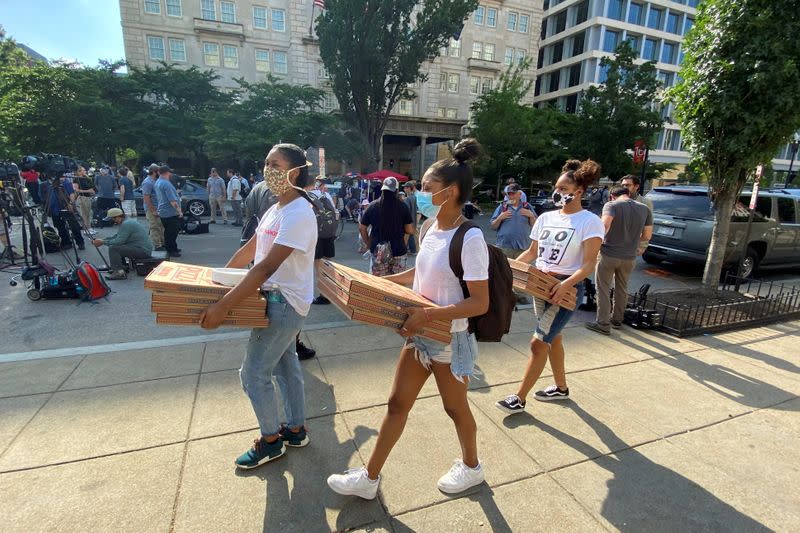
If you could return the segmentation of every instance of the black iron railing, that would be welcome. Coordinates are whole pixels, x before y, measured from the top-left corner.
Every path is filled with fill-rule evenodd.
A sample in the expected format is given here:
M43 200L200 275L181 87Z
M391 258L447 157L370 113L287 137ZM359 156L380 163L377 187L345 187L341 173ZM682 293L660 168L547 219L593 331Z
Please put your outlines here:
M642 308L656 311L659 315L656 322L661 330L680 337L731 330L800 317L800 288L770 281L758 281L728 275L719 291L682 290L648 294L643 302L631 294L629 302ZM693 297L689 299L699 303L686 303L689 291Z

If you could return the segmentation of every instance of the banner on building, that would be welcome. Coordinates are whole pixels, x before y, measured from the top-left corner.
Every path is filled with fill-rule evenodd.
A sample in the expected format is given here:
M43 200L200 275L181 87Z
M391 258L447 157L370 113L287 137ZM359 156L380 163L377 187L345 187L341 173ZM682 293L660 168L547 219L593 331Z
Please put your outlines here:
M635 142L633 152L633 162L636 164L640 164L644 162L646 158L647 145L645 141L640 139Z
M326 168L325 164L326 160L324 147L320 147L318 151L319 155L319 173L322 178L325 178L326 174Z

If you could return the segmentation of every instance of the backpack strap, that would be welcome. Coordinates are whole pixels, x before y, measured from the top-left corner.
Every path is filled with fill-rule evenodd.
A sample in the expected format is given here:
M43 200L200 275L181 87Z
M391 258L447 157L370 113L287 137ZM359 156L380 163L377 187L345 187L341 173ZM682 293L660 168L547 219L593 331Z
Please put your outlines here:
M471 221L466 221L459 226L451 241L449 249L449 262L451 269L462 284L466 296L468 296L465 283L462 278L464 274L461 257L465 235L471 228L480 228L477 224Z
M428 218L423 223L420 229L419 243L421 243L429 230L432 226L436 219Z

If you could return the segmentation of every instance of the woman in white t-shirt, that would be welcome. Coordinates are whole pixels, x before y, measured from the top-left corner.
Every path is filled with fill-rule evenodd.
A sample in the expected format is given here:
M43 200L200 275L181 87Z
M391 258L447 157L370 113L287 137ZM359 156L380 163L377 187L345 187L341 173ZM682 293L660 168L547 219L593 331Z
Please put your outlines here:
M581 199L600 176L600 166L592 160L583 161L570 160L565 165L555 185L553 200L560 210L543 213L535 222L530 236L532 240L529 248L516 259L528 263L534 262L535 267L558 278L561 282L553 287L549 300L534 298L534 309L538 322L531 343L532 356L528 361L523 380L517 392L496 403L498 408L510 414L524 412L528 394L540 376L548 359L554 376L555 384L535 393L534 398L541 401L565 400L570 397L566 381L562 332L574 312L556 304L573 286L577 291L577 300L579 304L583 297L583 281L594 271L605 231L604 226L598 216L582 208Z
M260 288L268 300L267 311L271 326L252 330L246 353L240 372L242 386L249 398L259 424L260 434L254 445L235 460L237 468L251 469L282 456L286 446L301 447L309 443L305 425L305 405L303 376L295 346L296 338L308 314L314 294L313 268L317 237L316 216L303 188L312 183L304 151L295 145L279 144L272 148L265 161L264 174L266 185L279 200L264 213L252 238L236 252L226 266L234 268L245 268L253 261L253 266L242 280L217 303L210 306L201 314L200 323L203 328L214 329L223 323L231 309ZM280 425L279 411L272 379L274 375L280 388L287 425Z
M431 374L435 377L445 410L454 422L461 446L462 456L438 482L439 489L447 493L459 493L484 481L484 476L477 452L476 425L467 400L468 379L473 373L477 347L475 336L468 331L468 318L484 314L488 309L488 249L481 230L474 228L466 230L461 257L469 297L465 298L460 283L449 266L449 247L455 233L464 220L461 210L472 190L472 169L465 163L477 155L480 147L475 139L464 139L455 147L454 158L438 161L429 168L422 179L422 191L417 193L418 210L431 220L420 246L415 268L385 278L402 285L413 285L413 290L435 303L440 307L409 309L409 316L399 332L407 341L401 352L388 405L375 447L366 467L330 476L327 483L337 493L373 499L377 492L381 470L390 452L402 433L409 413L421 389ZM447 345L415 336L423 326L433 320L452 321L451 343Z

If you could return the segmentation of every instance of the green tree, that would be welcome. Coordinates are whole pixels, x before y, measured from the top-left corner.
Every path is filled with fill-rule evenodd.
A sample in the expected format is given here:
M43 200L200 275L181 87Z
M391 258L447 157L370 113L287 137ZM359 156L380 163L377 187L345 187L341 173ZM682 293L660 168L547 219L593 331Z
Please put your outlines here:
M374 168L381 160L381 140L391 111L400 99L413 97L407 87L412 83L426 81L421 69L425 61L435 58L453 35L460 31L466 19L478 5L478 0L328 0L324 11L317 21L321 58L330 76L331 85L345 120L363 136L366 150Z
M607 78L604 83L589 88L580 103L579 120L570 143L572 156L583 158L591 157L602 165L603 173L613 179L618 179L632 170L632 159L627 152L638 138L650 142L663 124L660 114L653 109L653 103L658 97L660 84L656 76L655 62L636 63L637 55L628 41L624 41L616 48L614 57L604 57L601 61L601 69L607 70Z
M498 182L498 196L500 184L510 176L524 183L527 177L536 178L551 178L569 155L562 142L571 128L574 116L562 113L556 109L549 107L539 109L523 103L533 83L522 75L530 67L530 61L509 68L501 77L497 87L477 99L471 107L473 128L471 134L481 142L486 155L479 163L477 173L489 181Z
M770 161L779 148L800 126L800 70L800 23L795 0L706 0L700 4L695 26L684 41L685 57L681 71L682 81L669 93L676 103L676 116L682 127L684 143L707 178L715 212L715 223L703 278L704 285L709 288L717 288L728 245L731 214L736 198L756 164Z

